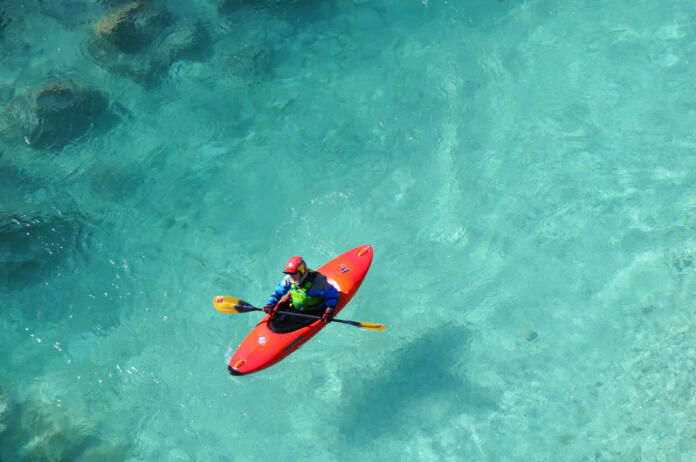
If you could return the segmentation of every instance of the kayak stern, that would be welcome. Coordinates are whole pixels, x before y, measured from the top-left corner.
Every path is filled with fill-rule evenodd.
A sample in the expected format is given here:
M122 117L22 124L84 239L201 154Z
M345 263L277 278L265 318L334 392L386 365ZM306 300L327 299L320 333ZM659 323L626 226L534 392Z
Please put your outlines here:
M228 365L228 370L229 374L236 376L238 376L245 375L235 369L230 365Z

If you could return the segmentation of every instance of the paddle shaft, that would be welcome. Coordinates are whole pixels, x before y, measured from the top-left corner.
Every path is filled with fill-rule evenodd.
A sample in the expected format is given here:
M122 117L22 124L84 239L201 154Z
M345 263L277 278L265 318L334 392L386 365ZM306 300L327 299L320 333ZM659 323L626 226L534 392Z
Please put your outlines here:
M225 296L217 296L214 300L215 309L220 312L228 314L243 313L253 311L266 311L262 309L255 307L249 303L235 297ZM381 324L361 322L337 319L331 319L334 321L346 324L366 330L377 331L385 330L386 326ZM277 313L303 317L319 320L322 317L313 315L295 312L283 311L274 311Z
M283 311L280 310L272 312L275 314L284 314L314 319L321 319L321 316L310 315L308 314L295 312ZM359 327L361 327L361 323L354 321L344 320L333 318L330 320L333 322L338 322L347 324ZM258 311L264 311L263 309L254 307L246 307L253 310Z

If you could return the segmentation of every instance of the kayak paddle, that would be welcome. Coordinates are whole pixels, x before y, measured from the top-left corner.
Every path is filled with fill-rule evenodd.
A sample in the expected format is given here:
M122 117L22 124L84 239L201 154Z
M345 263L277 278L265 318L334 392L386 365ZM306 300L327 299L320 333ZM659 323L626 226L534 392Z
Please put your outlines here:
M263 309L255 307L248 303L238 298L226 296L219 296L214 299L215 309L221 313L230 314L244 313L252 311L264 311ZM386 326L382 324L352 321L332 318L332 321L351 325L365 330L378 331L384 330ZM276 311L273 313L285 314L289 315L315 319L321 319L321 316L316 316L302 313L285 311Z

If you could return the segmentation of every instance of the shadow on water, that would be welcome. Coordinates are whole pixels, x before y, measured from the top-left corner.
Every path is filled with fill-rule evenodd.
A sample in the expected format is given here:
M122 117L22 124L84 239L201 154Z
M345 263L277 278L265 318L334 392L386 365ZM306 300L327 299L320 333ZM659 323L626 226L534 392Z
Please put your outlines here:
M440 419L459 415L463 413L480 413L497 408L497 391L482 388L463 375L455 372L466 358L472 333L464 326L450 326L445 328L429 331L394 353L385 370L375 371L376 378L362 377L345 381L343 388L344 396L352 397L339 414L344 416L338 433L353 443L372 441L385 433L410 434L414 429L423 428L433 423L439 423Z

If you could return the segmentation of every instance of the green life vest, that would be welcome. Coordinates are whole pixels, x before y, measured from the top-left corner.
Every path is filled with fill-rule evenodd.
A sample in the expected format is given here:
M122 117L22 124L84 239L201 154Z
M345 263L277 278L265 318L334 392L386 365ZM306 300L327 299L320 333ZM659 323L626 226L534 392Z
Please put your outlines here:
M300 311L313 311L321 308L322 302L323 301L322 297L316 296L309 296L308 292L317 274L313 270L299 288L296 284L291 284L290 295L293 306Z

